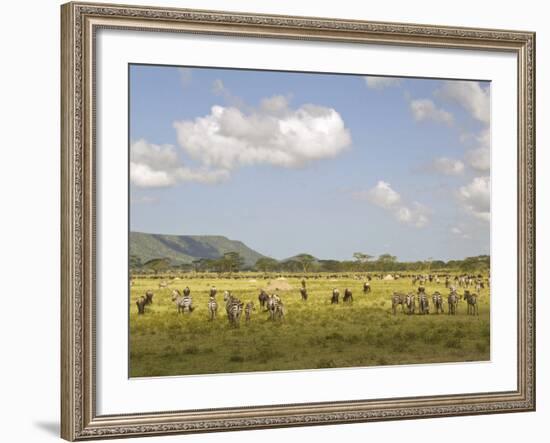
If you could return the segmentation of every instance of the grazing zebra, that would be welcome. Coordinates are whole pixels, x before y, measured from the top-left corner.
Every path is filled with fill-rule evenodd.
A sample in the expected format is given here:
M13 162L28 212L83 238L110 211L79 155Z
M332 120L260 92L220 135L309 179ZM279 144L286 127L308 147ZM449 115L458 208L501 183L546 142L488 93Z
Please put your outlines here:
M214 320L216 316L217 312L218 306L217 302L214 296L211 295L208 304L209 318L210 320Z
M434 306L435 312L436 314L443 313L444 313L443 306L443 299L440 293L436 291L433 295L432 298Z
M258 297L259 303L261 308L262 308L266 307L267 310L267 302L269 297L269 295L262 289Z
M192 299L190 295L186 295L181 296L177 295L179 291L175 291L176 293L172 295L172 301L174 301L177 307L178 311L178 313L185 313L186 311L190 313L195 309L192 305ZM185 290L184 293L185 294Z
M284 307L282 302L279 296L273 293L269 298L267 302L267 307L269 312L269 316L270 320L274 320L278 318L281 319L284 317Z
M136 303L138 310L138 314L144 314L145 312L145 307L147 303L146 302L147 300L145 296L141 296L136 302Z
M145 293L145 304L147 305L152 304L154 293L150 290Z
M470 315L479 315L478 311L477 298L477 294L472 294L468 292L470 291L465 291L464 298L467 302L467 314Z
M448 315L456 315L456 308L458 304L458 295L457 297L456 291L452 291L448 297Z
M401 304L402 312L404 312L405 296L406 295L394 292L393 296L392 297L392 313L395 315L397 312L397 306Z
M255 308L254 303L250 301L250 302L247 303L245 307L245 321L248 323L250 321L251 315L251 311L255 310Z
M351 290L350 291L347 287L344 292L343 301L344 303L348 302L349 303L353 302L353 298Z
M421 293L425 293L425 287L423 286L419 286L417 291L420 296Z
M339 302L339 296L340 294L338 289L336 288L334 288L332 292L331 303L332 304L338 304Z
M416 310L416 306L415 297L414 293L411 292L406 295L405 300L405 304L407 308L407 313L410 315L414 314Z
M370 283L367 281L368 282L364 282L363 287L363 293L366 294L370 292L371 290Z
M227 308L227 312L229 321L232 326L238 327L240 322L240 318L242 313L243 307L243 303L234 298Z
M300 289L301 299L303 301L307 301L308 295L307 291L305 287L303 287Z
M210 290L210 297L215 297L217 293L217 290L215 286L212 286Z
M428 297L424 291L423 291L419 293L419 314L426 315L424 314L429 314L429 301Z

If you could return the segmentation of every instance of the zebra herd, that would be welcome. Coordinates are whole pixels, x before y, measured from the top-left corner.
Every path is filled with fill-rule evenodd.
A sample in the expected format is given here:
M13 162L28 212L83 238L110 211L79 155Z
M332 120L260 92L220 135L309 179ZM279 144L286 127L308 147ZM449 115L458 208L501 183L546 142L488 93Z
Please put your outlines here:
M448 285L449 279L446 275L445 280L445 286L451 290L446 298L448 315L456 315L458 303L461 299L467 302L467 315L479 315L477 301L479 290L484 287L481 279L467 276L461 276L457 278L459 286L468 287L475 285L478 293L474 293L465 288L463 295L459 296L456 286ZM417 289L416 293L412 291L407 293L394 292L391 298L391 308L394 315L398 312L400 306L403 313L425 315L430 313L430 297L427 293L425 288L422 284ZM223 295L223 300L229 324L238 327L244 311L245 322L250 322L252 314L256 309L252 300L245 303L226 289ZM275 293L268 294L263 288L258 296L260 308L269 314L269 320L276 321L285 320L285 306L279 295ZM178 289L173 289L171 298L177 309L177 313L192 313L195 309L191 295L191 290L187 285L181 293ZM216 298L217 292L216 286L211 286L207 306L209 321L216 320L219 305ZM144 314L146 306L151 305L153 301L153 292L149 290L136 300L138 314ZM434 314L444 313L444 297L439 291L435 291L431 297ZM427 281L439 283L439 276L432 278L421 276L414 276L413 285ZM334 286L330 299L330 304L340 304L340 290ZM306 281L302 278L300 292L301 301L306 302L308 298L308 292L306 286ZM351 304L353 300L353 294L349 288L345 288L342 299L343 303ZM371 293L370 277L363 284L363 294Z
M398 307L401 306L402 312L410 315L415 314L417 310L416 306L418 300L418 314L425 315L430 313L430 309L429 296L426 292L425 287L419 286L416 295L413 291L405 294L394 292L391 299L392 305L392 314L397 314ZM478 295L465 289L462 299L466 301L467 305L467 315L479 315L477 300ZM448 315L456 315L460 297L455 288L451 286L451 291L447 298L448 311ZM439 291L435 291L432 295L432 300L435 314L445 313L443 305L444 301L443 297Z

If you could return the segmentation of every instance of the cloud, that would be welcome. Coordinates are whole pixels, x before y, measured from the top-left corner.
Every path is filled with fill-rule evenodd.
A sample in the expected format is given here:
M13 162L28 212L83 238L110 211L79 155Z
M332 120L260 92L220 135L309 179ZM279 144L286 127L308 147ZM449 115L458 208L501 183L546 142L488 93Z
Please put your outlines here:
M178 68L178 71L180 76L180 80L183 87L185 87L189 86L192 80L192 69L188 68Z
M467 212L480 219L486 221L490 221L490 180L488 176L475 177L470 183L464 186L460 187L457 193L457 197L464 207Z
M465 158L471 167L479 171L488 171L490 168L490 132L488 128L485 128L481 133L474 137L474 140L478 147L473 149L468 150L465 155Z
M369 88L374 89L380 90L385 88L397 86L400 84L401 80L397 78L389 77L365 76L364 79L366 83Z
M361 191L354 194L356 198L368 200L371 203L388 211L401 223L418 228L426 226L429 222L429 209L417 202L408 205L403 203L399 193L392 189L391 185L384 181L379 181L374 187L366 191Z
M485 123L488 123L490 119L490 88L481 86L480 82L470 81L458 81L454 80L445 82L444 86L436 92L436 96L451 102L455 102L469 112L473 118Z
M335 109L309 104L303 105L296 109L290 108L287 97L275 96L262 100L259 107L246 112L234 106L213 106L208 115L191 120L176 121L174 124L177 134L178 143L186 154L207 168L217 168L225 170L231 170L238 167L263 164L291 168L304 166L316 160L332 158L342 153L351 145L351 135L339 113ZM215 88L223 88L221 81Z
M410 101L409 106L415 120L420 122L421 121L431 120L437 122L452 125L454 121L453 115L447 111L441 108L438 108L432 100L428 99L416 99Z
M471 238L469 234L465 233L462 229L456 226L455 226L451 228L450 231L453 235L457 236L463 239L467 239Z
M459 160L445 157L441 157L434 160L429 166L429 170L441 174L451 176L460 175L464 172L465 166L463 162Z
M130 155L130 181L136 186L145 188L164 187L172 186L182 182L216 183L225 180L229 177L229 172L222 169L213 170L207 168L193 169L185 167L181 164L176 151L173 145L157 145L149 143L145 139L141 139L131 144Z

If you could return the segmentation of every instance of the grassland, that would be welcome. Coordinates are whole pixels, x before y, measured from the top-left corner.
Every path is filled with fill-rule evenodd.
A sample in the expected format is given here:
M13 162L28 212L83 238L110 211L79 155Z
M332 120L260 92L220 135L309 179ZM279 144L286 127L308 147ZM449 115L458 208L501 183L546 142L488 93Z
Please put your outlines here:
M301 302L299 291L301 277L289 278L284 282L294 289L278 292L285 304L286 320L279 322L268 321L268 314L260 309L257 298L260 288L267 286L271 280L250 278L232 279L192 279L183 274L179 280L169 280L168 288L159 288L159 279L140 277L134 279L129 302L130 316L130 377L139 377L324 368L474 361L484 361L490 359L489 289L483 289L478 299L479 316L466 316L466 301L460 301L456 317L447 315L446 296L448 292L443 285L427 284L427 293L438 290L445 295L445 314L415 315L391 314L391 296L394 291L407 292L414 289L409 278L389 281L375 279L371 281L372 292L366 295L362 294L362 280L347 278L307 279L308 302ZM230 290L244 302L254 301L256 308L249 323L242 320L239 328L230 327L223 304L223 290ZM188 285L196 308L192 313L178 314L170 296L173 289L182 289ZM209 288L214 284L218 288L219 307L217 320L209 321L207 306ZM353 304L330 305L332 287L338 287L342 295L346 287L353 290ZM135 300L149 289L155 293L153 304L147 307L145 315L138 315Z

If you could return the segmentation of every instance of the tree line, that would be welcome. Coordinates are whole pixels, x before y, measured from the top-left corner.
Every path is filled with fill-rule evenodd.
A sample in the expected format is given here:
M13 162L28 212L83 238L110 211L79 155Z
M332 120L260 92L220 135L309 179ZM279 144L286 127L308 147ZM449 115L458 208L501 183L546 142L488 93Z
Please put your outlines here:
M329 272L333 273L350 272L438 272L451 270L465 272L487 272L490 268L490 255L482 255L466 258L462 260L451 260L447 261L430 259L414 261L399 261L396 256L386 253L376 257L365 253L357 252L353 254L353 260L320 260L309 254L301 254L286 260L278 260L268 257L263 257L257 260L253 266L246 265L244 260L238 252L228 252L217 258L201 258L185 264L173 264L169 258L156 258L143 263L138 256L130 255L130 268L135 271L156 272L171 270L177 270L185 272L237 272L241 271L302 273L313 272Z

